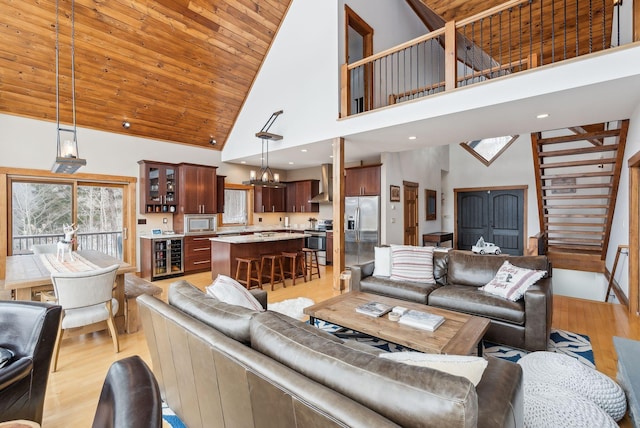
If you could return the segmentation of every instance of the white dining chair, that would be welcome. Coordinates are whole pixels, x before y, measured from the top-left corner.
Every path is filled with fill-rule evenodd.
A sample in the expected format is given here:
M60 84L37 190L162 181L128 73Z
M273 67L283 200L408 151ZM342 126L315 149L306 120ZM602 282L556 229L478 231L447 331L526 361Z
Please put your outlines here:
M66 330L77 335L102 330L108 327L112 337L115 352L119 353L119 342L113 316L118 312L118 301L112 295L116 275L119 265L115 264L108 267L89 271L77 272L51 273L51 277L57 299L63 310L62 317L55 346L52 371L56 372L60 345Z

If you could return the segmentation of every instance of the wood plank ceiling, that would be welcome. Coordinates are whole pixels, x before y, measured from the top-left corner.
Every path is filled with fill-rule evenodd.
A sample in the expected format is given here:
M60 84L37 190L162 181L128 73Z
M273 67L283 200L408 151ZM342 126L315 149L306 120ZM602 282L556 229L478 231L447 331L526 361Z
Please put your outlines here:
M77 126L217 149L221 150L291 1L280 0L75 0L75 57ZM0 112L55 122L55 0L0 0ZM70 54L70 0L60 0L60 86L61 122L71 123ZM125 120L132 124L127 131L121 126ZM214 148L209 143L211 137L218 142Z

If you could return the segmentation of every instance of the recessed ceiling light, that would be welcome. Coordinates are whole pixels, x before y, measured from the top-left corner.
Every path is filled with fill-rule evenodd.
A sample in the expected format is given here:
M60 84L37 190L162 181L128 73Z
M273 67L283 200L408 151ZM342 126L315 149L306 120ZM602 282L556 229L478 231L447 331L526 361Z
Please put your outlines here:
M537 119L541 119L546 118L550 116L550 114L546 113L541 113L536 116Z
M246 164L246 161L241 161L241 164Z
M306 149L301 149L301 152L305 153L309 151Z
M408 139L410 140L414 140L418 137L414 136L409 136Z
M330 154L329 158L333 158L335 156L331 155Z
M287 163L290 165L293 165L294 163L295 162L291 161Z

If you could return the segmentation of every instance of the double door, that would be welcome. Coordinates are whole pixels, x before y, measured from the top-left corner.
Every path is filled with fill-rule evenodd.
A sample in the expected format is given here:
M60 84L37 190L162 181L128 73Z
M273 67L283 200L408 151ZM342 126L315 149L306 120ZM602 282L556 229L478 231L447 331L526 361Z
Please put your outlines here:
M260 213L271 212L285 212L285 187L278 188L266 187L255 187L254 192L254 212Z
M498 190L488 189L484 190L457 192L457 249L471 250L481 236L486 242L491 242L500 247L502 253L513 255L522 255L524 246L524 189L510 189Z
M140 209L142 213L172 213L176 211L178 203L178 170L176 165L145 161L140 161L140 184L141 188L140 195Z
M315 196L319 194L319 180L302 180L304 181L291 182L287 183L286 192L286 212L295 213L319 212L319 204L308 202Z
M363 166L345 169L345 196L373 196L380 195L381 191L380 178L380 165L371 165L369 166Z

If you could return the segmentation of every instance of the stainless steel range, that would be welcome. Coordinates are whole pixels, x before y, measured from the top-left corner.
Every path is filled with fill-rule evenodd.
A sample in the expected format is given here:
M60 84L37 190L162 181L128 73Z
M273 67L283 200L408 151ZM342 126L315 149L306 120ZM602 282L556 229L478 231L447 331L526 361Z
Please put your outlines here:
M309 235L311 235L306 238L305 247L318 250L318 262L322 265L326 265L326 234L327 230L332 230L332 220L319 220L314 229L308 229L304 232Z

